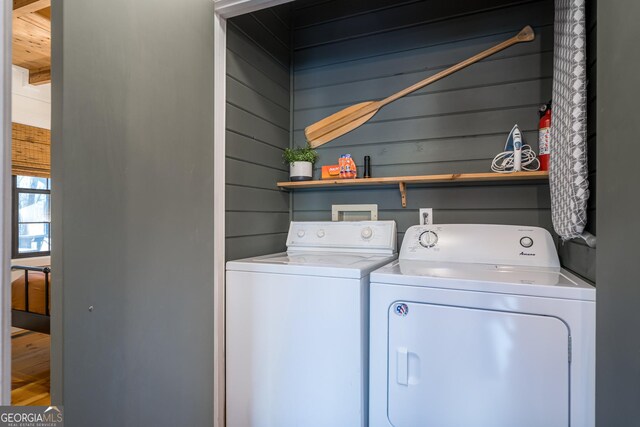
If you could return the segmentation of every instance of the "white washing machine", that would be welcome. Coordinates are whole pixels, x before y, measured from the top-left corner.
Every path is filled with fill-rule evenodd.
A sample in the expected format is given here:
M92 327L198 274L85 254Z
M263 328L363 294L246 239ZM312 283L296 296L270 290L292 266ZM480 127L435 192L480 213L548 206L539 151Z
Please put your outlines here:
M595 421L595 288L561 267L550 233L541 228L497 225L435 225L411 227L405 235L399 259L371 274L370 346L370 427L594 427Z
M322 427L335 426L362 427L367 426L369 272L396 259L396 226L394 221L368 221L364 222L292 222L287 237L287 252L242 260L227 262L226 301L226 376L227 427Z

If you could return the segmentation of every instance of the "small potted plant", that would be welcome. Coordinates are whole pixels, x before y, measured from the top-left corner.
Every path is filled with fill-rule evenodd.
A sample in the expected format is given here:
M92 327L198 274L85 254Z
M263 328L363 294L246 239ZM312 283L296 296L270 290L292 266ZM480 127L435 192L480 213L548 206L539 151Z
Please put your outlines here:
M318 157L317 152L308 146L303 148L302 147L290 148L285 149L283 155L284 162L290 165L290 181L302 181L311 180L313 175L313 165Z

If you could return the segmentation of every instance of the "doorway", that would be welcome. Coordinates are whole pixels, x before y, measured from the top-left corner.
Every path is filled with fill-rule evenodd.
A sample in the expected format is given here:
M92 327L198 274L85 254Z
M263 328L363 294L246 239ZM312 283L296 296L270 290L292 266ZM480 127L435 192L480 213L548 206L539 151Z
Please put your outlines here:
M10 285L6 297L11 302L4 305L8 313L11 355L10 371L11 393L10 404L22 406L50 405L50 354L51 350L50 323L51 270L50 265L51 223L50 131L51 121L51 0L24 1L12 1L12 9L4 10L11 24L2 28L10 28L10 64L4 64L10 71L10 98L11 108L4 117L3 128L5 137L9 135L11 144L5 143L5 152L10 160L10 184L9 201L2 199L9 207L10 234L5 236L5 245L10 253ZM6 146L12 147L7 154ZM5 370L3 381L8 376Z

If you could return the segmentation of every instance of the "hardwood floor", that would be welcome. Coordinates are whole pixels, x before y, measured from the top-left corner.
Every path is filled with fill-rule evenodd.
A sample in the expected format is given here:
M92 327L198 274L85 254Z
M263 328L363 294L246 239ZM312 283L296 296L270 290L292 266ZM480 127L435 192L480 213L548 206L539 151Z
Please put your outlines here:
M42 406L50 406L50 336L48 335L16 328L12 328L12 405L23 406L31 405Z

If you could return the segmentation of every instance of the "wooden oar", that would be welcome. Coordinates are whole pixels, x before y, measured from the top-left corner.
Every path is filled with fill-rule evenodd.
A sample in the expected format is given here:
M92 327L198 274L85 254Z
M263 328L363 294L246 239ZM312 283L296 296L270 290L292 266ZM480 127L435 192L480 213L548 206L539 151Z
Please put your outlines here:
M534 40L535 36L534 31L530 26L526 26L516 35L482 52L419 82L380 101L368 101L348 107L309 126L305 130L305 136L311 147L316 148L355 129L365 123L375 115L380 108L402 97L458 71L468 66L515 44Z

